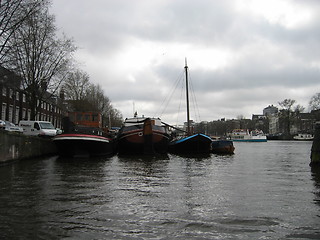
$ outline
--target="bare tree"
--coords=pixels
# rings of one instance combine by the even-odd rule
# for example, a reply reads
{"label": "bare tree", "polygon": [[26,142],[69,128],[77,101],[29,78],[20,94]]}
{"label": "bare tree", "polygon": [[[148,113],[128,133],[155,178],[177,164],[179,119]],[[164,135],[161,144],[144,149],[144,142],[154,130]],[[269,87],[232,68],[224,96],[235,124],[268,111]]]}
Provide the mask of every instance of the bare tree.
{"label": "bare tree", "polygon": [[309,102],[310,111],[311,110],[316,110],[320,109],[320,93],[315,93],[317,94],[313,95]]}
{"label": "bare tree", "polygon": [[89,75],[85,72],[81,70],[76,70],[73,72],[69,73],[67,78],[65,82],[62,87],[64,91],[64,92],[69,100],[82,100],[86,98],[86,94],[90,86],[89,77]]}
{"label": "bare tree", "polygon": [[100,85],[90,84],[90,87],[88,88],[87,95],[87,99],[96,109],[96,111],[98,111],[102,113],[103,114],[107,114],[110,108],[111,103],[108,97],[104,95],[104,93]]}
{"label": "bare tree", "polygon": [[120,126],[122,123],[122,115],[119,110],[113,108],[110,100],[104,93],[102,87],[98,84],[96,85],[90,82],[89,75],[85,72],[79,69],[69,73],[68,77],[65,82],[62,86],[64,93],[69,101],[71,111],[95,111],[101,113],[103,118],[103,122],[104,126],[110,126],[111,123],[114,126]]}
{"label": "bare tree", "polygon": [[[75,50],[72,40],[64,38],[59,40],[56,35],[56,28],[54,24],[54,17],[49,14],[49,1],[41,1],[41,5],[38,5],[37,7],[14,32],[10,40],[11,46],[10,55],[11,65],[15,70],[23,79],[22,87],[29,92],[29,106],[31,110],[31,119],[35,119],[39,110],[41,101],[46,100],[51,97],[48,93],[54,94],[66,76],[68,65],[72,55]],[[24,11],[28,12],[30,11],[27,7]],[[33,0],[28,0],[31,4]]]}
{"label": "bare tree", "polygon": [[283,108],[282,109],[290,111],[292,110],[292,106],[294,105],[296,101],[291,99],[286,99],[281,102],[278,102],[279,106]]}
{"label": "bare tree", "polygon": [[280,110],[280,117],[283,121],[284,125],[284,134],[288,135],[286,136],[290,135],[290,127],[292,122],[293,122],[292,118],[293,114],[292,108],[296,101],[292,99],[286,99],[278,103],[281,108],[282,106],[282,110]]}
{"label": "bare tree", "polygon": [[299,104],[295,106],[294,109],[294,113],[297,114],[303,113],[305,111],[305,107],[304,107]]}
{"label": "bare tree", "polygon": [[118,109],[113,108],[113,106],[111,106],[110,115],[110,121],[112,121],[108,124],[112,126],[116,126],[120,127],[122,125],[123,121],[123,117],[121,113]]}
{"label": "bare tree", "polygon": [[5,64],[6,60],[6,55],[10,50],[11,46],[9,44],[13,34],[21,25],[25,21],[27,17],[31,15],[40,4],[42,0],[34,0],[30,2],[23,0],[0,0],[0,65]]}

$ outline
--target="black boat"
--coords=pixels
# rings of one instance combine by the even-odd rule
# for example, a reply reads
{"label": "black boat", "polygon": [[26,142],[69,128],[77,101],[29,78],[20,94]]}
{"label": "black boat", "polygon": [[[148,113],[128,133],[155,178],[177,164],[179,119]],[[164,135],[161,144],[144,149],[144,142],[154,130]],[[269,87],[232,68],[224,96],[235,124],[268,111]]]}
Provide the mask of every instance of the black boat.
{"label": "black boat", "polygon": [[193,135],[180,138],[177,138],[169,143],[169,151],[173,153],[182,154],[190,153],[194,154],[201,153],[210,153],[211,149],[211,143],[212,141],[210,137],[206,135],[202,134],[195,134]]}
{"label": "black boat", "polygon": [[208,136],[207,135],[198,133],[199,134],[193,134],[191,133],[189,111],[189,102],[188,81],[188,69],[187,62],[185,62],[185,72],[186,88],[186,92],[187,114],[187,128],[186,135],[182,137],[173,139],[169,144],[168,148],[170,152],[178,154],[185,154],[190,153],[195,154],[210,153],[211,151],[211,147],[212,139]]}
{"label": "black boat", "polygon": [[213,140],[212,143],[212,153],[221,154],[234,154],[235,146],[234,148],[233,141],[229,140]]}

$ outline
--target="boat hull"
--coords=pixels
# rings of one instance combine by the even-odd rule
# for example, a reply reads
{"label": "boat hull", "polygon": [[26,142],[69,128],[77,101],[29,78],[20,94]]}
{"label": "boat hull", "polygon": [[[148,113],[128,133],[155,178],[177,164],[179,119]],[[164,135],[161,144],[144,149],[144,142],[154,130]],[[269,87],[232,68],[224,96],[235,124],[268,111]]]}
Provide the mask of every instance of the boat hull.
{"label": "boat hull", "polygon": [[131,131],[124,131],[118,136],[117,145],[118,153],[121,154],[165,154],[167,153],[169,139],[170,139],[169,135],[164,132],[157,131],[153,131],[149,134],[144,134],[142,128],[141,130]]}
{"label": "boat hull", "polygon": [[295,136],[294,135],[293,140],[298,141],[313,141],[314,137],[312,134],[299,134]]}
{"label": "boat hull", "polygon": [[53,138],[53,141],[56,146],[59,155],[66,157],[90,157],[103,156],[112,155],[114,151],[113,150],[113,143],[112,139],[100,136],[83,134],[62,134]]}
{"label": "boat hull", "polygon": [[267,142],[267,136],[263,134],[264,133],[260,130],[254,130],[250,131],[247,129],[234,129],[230,135],[229,134],[230,140],[231,140],[235,142]]}
{"label": "boat hull", "polygon": [[169,152],[173,153],[182,154],[191,154],[206,153],[210,153],[211,151],[211,145],[212,141],[211,138],[203,134],[196,134],[191,136],[176,140],[171,141],[169,144],[168,148]]}
{"label": "boat hull", "polygon": [[235,147],[233,146],[233,142],[228,140],[215,140],[217,141],[212,141],[212,153],[219,154],[234,154]]}

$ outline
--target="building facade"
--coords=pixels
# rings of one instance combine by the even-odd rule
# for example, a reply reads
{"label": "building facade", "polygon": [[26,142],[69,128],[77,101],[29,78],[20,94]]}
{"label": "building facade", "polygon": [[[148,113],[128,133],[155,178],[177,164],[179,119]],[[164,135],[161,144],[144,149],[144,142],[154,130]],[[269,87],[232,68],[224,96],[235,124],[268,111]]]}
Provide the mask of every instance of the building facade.
{"label": "building facade", "polygon": [[22,79],[18,76],[12,72],[4,68],[0,67],[0,119],[2,120],[11,122],[15,124],[18,124],[20,120],[37,120],[48,121],[52,122],[55,127],[61,127],[61,120],[64,113],[61,107],[62,106],[61,101],[59,98],[48,93],[44,101],[37,100],[39,101],[37,103],[39,107],[38,112],[35,119],[31,119],[31,111],[30,107],[28,103],[29,95],[26,91],[21,88]]}

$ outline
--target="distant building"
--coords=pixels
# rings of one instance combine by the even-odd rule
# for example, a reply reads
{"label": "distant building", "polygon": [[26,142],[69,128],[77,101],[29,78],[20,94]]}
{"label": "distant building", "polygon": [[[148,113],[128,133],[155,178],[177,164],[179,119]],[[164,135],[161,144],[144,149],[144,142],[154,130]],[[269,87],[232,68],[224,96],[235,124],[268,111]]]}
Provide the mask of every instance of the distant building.
{"label": "distant building", "polygon": [[269,122],[266,115],[262,115],[254,114],[252,116],[252,129],[256,129],[261,130],[265,133],[268,133],[269,131]]}
{"label": "distant building", "polygon": [[315,128],[316,117],[314,114],[310,113],[301,113],[298,115],[297,124],[297,128],[299,133],[313,133]]}
{"label": "distant building", "polygon": [[266,119],[266,116],[265,115],[257,114],[252,114],[252,120],[254,121],[258,121],[261,120],[259,121]]}
{"label": "distant building", "polygon": [[263,109],[263,115],[267,116],[272,115],[278,113],[278,108],[273,106],[274,105],[269,105],[269,106]]}
{"label": "distant building", "polygon": [[279,119],[278,115],[271,115],[269,118],[269,134],[274,135],[281,133],[279,131]]}

